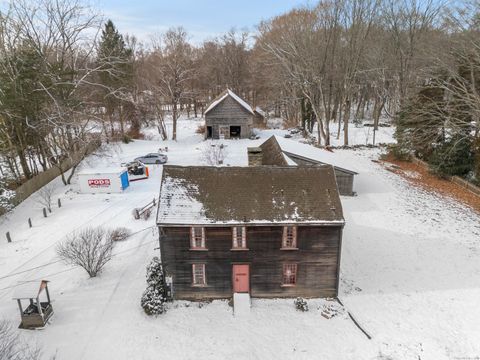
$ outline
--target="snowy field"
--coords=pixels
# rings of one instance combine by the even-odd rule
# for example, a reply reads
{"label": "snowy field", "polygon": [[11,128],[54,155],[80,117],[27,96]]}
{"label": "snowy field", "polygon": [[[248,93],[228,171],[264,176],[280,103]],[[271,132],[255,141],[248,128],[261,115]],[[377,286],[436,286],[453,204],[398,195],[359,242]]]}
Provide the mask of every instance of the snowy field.
{"label": "snowy field", "polygon": [[[51,280],[50,287],[55,315],[44,330],[21,331],[22,336],[42,346],[44,359],[71,360],[90,359],[299,359],[479,359],[480,350],[480,216],[466,207],[449,199],[417,189],[403,179],[371,161],[380,155],[377,149],[365,150],[338,150],[334,153],[344,163],[349,163],[360,172],[355,185],[358,197],[342,197],[346,222],[343,240],[341,298],[346,307],[371,336],[371,341],[356,327],[345,312],[329,320],[321,316],[321,308],[329,302],[321,299],[309,300],[310,312],[302,313],[295,310],[292,300],[253,300],[250,316],[239,318],[232,317],[232,309],[225,300],[206,304],[174,302],[166,314],[155,318],[146,317],[139,303],[145,284],[145,266],[158,251],[158,238],[154,225],[154,215],[148,220],[133,220],[132,210],[145,204],[158,195],[162,166],[151,166],[151,179],[134,183],[122,194],[78,194],[76,183],[65,188],[57,178],[55,198],[61,198],[63,206],[44,219],[34,194],[2,221],[0,233],[10,232],[14,243],[0,242],[0,316],[17,325],[19,321],[18,305],[11,298],[17,281],[44,278]],[[115,247],[114,257],[100,277],[90,280],[83,270],[65,265],[56,258],[55,247],[65,236],[87,225],[124,226],[138,233]],[[159,142],[152,130],[147,140],[113,146],[106,158],[89,158],[84,167],[110,167],[168,145],[169,164],[192,165],[204,164],[202,153],[205,144],[195,131],[200,121],[182,120],[179,125],[177,142]],[[264,130],[259,133],[260,140],[227,140],[227,165],[247,165],[246,147],[257,145],[272,134],[284,134],[283,130]],[[365,144],[365,128],[351,129],[352,142]],[[382,128],[377,137],[378,143],[391,141],[391,128]],[[27,221],[31,216],[34,228],[29,229]]]}

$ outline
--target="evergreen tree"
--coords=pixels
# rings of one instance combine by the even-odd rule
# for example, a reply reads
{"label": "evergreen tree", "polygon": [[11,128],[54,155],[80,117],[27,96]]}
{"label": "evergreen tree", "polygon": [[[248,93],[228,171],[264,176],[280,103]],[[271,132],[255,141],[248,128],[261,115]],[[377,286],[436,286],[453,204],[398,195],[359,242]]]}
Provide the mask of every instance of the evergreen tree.
{"label": "evergreen tree", "polygon": [[127,48],[123,37],[118,31],[111,20],[108,20],[102,32],[102,36],[99,45],[97,62],[101,68],[99,79],[100,84],[102,88],[101,94],[101,103],[105,106],[106,115],[110,121],[112,136],[114,132],[113,121],[116,112],[117,118],[120,123],[120,130],[122,135],[124,135],[124,117],[122,112],[122,108],[129,98],[129,93],[131,90],[133,78],[133,64],[132,62],[133,54],[131,49]]}
{"label": "evergreen tree", "polygon": [[167,294],[162,265],[158,257],[154,257],[151,262],[147,267],[147,288],[143,294],[141,300],[141,305],[147,315],[156,315],[164,313],[166,309],[165,303],[167,299]]}

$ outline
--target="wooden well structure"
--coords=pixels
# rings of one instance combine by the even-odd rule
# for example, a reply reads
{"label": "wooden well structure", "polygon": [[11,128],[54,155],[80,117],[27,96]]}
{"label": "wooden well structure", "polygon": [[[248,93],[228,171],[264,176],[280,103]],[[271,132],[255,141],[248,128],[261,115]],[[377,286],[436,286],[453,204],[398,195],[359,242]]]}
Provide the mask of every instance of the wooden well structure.
{"label": "wooden well structure", "polygon": [[[31,329],[44,327],[49,319],[53,314],[53,310],[49,293],[47,280],[43,280],[39,281],[28,281],[19,283],[16,288],[13,299],[17,301],[20,310],[21,320],[20,328]],[[22,301],[27,301],[29,302],[26,308],[23,308]],[[41,296],[42,298],[47,301],[41,301]]]}

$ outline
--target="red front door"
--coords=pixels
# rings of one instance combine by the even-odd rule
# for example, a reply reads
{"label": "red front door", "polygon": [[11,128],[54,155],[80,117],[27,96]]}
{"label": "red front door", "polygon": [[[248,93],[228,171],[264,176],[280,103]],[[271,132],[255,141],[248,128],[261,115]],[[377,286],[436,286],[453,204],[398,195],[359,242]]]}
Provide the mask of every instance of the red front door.
{"label": "red front door", "polygon": [[233,288],[234,292],[239,293],[249,292],[249,265],[233,265]]}

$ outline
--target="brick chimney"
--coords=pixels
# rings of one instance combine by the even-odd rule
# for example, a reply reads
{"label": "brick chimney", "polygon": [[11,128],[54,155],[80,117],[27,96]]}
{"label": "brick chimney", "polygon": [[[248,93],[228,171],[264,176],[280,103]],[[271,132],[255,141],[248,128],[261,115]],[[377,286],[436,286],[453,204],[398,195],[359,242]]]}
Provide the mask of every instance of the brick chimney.
{"label": "brick chimney", "polygon": [[259,147],[250,147],[247,149],[248,155],[248,165],[251,166],[261,166],[263,158],[262,153],[262,149]]}

